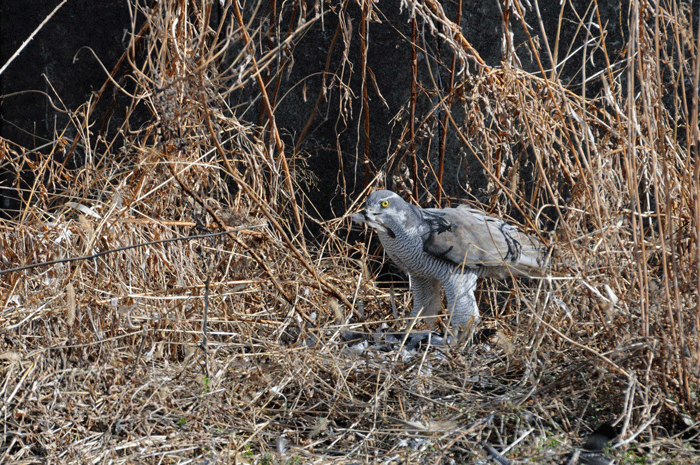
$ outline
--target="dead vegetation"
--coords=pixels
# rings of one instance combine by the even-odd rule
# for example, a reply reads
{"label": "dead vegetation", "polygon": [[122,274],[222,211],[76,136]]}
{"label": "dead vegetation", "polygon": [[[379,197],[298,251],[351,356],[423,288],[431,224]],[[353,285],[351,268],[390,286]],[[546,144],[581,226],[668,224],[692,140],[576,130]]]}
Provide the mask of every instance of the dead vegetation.
{"label": "dead vegetation", "polygon": [[[274,119],[277,83],[293,63],[295,41],[323,15],[347,15],[346,6],[320,11],[296,3],[292,11],[268,12],[274,25],[291,16],[290,27],[267,45],[266,31],[228,1],[217,24],[209,4],[161,2],[148,10],[135,10],[132,42],[124,57],[131,71],[118,90],[132,97],[120,138],[105,140],[89,123],[94,100],[77,110],[71,126],[75,138],[58,133],[51,153],[31,152],[2,140],[2,168],[15,171],[25,204],[15,219],[1,223],[3,270],[51,261],[58,263],[2,273],[0,296],[3,444],[0,461],[23,463],[184,463],[206,459],[218,463],[470,463],[487,460],[486,444],[514,462],[559,463],[599,423],[612,422],[620,434],[606,454],[620,463],[690,462],[698,453],[698,285],[700,216],[697,131],[697,85],[697,35],[685,20],[686,3],[631,5],[627,56],[608,56],[599,18],[580,24],[590,39],[590,53],[608,60],[604,72],[586,79],[601,86],[595,96],[566,89],[546,63],[558,62],[555,52],[528,43],[542,65],[540,74],[519,69],[516,50],[505,47],[503,67],[488,68],[435,1],[406,4],[424,28],[406,42],[432,60],[421,34],[436,34],[454,51],[449,89],[415,89],[405,107],[400,135],[384,167],[373,167],[366,150],[367,182],[386,168],[416,198],[429,191],[442,200],[447,144],[431,145],[433,136],[443,130],[460,143],[462,157],[483,173],[490,212],[515,215],[557,249],[551,278],[529,282],[482,282],[481,305],[491,335],[470,345],[426,350],[415,355],[357,348],[342,338],[350,331],[372,335],[384,325],[403,326],[392,314],[392,302],[403,316],[411,296],[377,285],[374,249],[349,237],[347,218],[324,222],[306,208],[303,193],[311,181],[301,148],[306,131],[286,146]],[[373,25],[376,5],[364,4],[361,28],[338,29],[340,35],[356,34]],[[525,10],[517,1],[503,13],[510,28],[525,25]],[[153,117],[146,125],[131,128],[129,115],[147,109]],[[313,223],[324,232],[316,242],[302,234],[305,223]],[[88,155],[78,170],[65,167],[78,148]],[[230,103],[237,94],[255,95],[254,103],[240,108]],[[370,79],[363,69],[363,110],[367,109]],[[343,76],[328,74],[327,80],[350,92]],[[421,99],[429,97],[434,107],[418,115]],[[229,235],[191,238],[227,228]]]}

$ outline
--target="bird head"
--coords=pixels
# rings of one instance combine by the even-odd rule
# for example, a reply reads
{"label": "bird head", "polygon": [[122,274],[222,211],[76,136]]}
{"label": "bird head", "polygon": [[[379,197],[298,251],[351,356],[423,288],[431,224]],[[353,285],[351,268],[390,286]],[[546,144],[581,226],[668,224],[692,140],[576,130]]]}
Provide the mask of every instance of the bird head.
{"label": "bird head", "polygon": [[394,192],[386,190],[378,190],[369,195],[366,202],[366,209],[364,214],[359,214],[354,217],[356,221],[365,223],[379,231],[388,234],[391,238],[395,237],[394,229],[399,228],[406,224],[407,214],[410,210],[410,205]]}

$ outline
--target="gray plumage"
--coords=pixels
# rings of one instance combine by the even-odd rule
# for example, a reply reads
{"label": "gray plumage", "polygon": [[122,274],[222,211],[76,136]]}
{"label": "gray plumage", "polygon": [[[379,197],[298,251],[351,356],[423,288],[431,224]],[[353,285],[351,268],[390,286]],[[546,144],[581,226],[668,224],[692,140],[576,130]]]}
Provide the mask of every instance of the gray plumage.
{"label": "gray plumage", "polygon": [[423,317],[431,326],[442,307],[441,287],[444,287],[452,326],[457,327],[465,325],[473,317],[478,322],[479,314],[474,294],[479,276],[505,277],[509,275],[530,276],[538,275],[545,264],[547,248],[536,238],[521,232],[509,224],[475,209],[464,206],[440,209],[428,208],[424,209],[408,203],[392,191],[380,190],[374,192],[368,197],[364,214],[353,215],[353,221],[367,224],[376,230],[386,252],[396,265],[409,275],[411,288],[414,294],[414,307],[410,317]]}

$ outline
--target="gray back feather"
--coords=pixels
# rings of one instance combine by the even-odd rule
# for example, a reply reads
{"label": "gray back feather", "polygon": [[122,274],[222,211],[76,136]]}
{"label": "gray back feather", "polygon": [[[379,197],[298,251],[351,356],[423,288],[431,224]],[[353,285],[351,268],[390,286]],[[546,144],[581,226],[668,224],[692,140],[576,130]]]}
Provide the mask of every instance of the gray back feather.
{"label": "gray back feather", "polygon": [[547,249],[539,239],[524,233],[504,221],[487,215],[481,211],[464,206],[455,208],[435,209],[419,209],[424,221],[421,233],[425,252],[453,263],[478,270],[482,275],[500,277],[511,275],[534,276],[541,274],[542,268],[546,265]]}

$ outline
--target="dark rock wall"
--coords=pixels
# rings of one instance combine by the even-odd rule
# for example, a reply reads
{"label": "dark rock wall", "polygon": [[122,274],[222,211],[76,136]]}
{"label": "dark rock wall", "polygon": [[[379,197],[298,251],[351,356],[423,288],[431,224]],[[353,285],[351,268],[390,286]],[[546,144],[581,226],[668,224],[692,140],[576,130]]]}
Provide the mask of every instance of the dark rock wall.
{"label": "dark rock wall", "polygon": [[[74,137],[66,110],[74,111],[90,99],[106,80],[106,74],[97,60],[110,72],[124,51],[129,39],[125,31],[130,30],[128,5],[123,1],[103,1],[71,0],[64,4],[50,20],[46,23],[0,76],[0,135],[30,151],[51,152],[53,141],[60,137],[70,142]],[[60,2],[2,0],[0,7],[0,65],[4,66],[7,62]],[[17,184],[24,190],[34,181],[31,169],[18,173],[5,166],[0,168],[0,212],[9,217],[19,208]],[[110,96],[101,100],[93,114],[94,131],[109,132],[109,128],[117,128],[123,120],[125,109],[111,111],[113,86],[107,89]],[[84,161],[85,151],[79,149],[70,166],[78,166]],[[90,47],[96,56],[87,50],[82,47]],[[59,162],[62,154],[55,152]],[[68,132],[62,133],[67,126]]]}
{"label": "dark rock wall", "polygon": [[[107,75],[96,60],[100,59],[108,71],[112,70],[129,40],[126,32],[130,30],[129,11],[125,1],[93,1],[79,0],[67,2],[43,27],[0,76],[0,93],[3,97],[0,109],[0,135],[30,149],[35,149],[54,139],[54,131],[61,131],[68,121],[68,116],[52,108],[51,102],[60,109],[74,110],[90,99],[91,93],[96,92],[106,80]],[[1,36],[0,61],[4,64],[60,2],[31,2],[3,0],[0,13],[0,32]],[[82,47],[90,47],[97,57],[87,50]]]}
{"label": "dark rock wall", "polygon": [[[81,47],[90,47],[109,72],[124,52],[131,29],[129,10],[126,1],[95,1],[68,1],[0,76],[0,135],[30,150],[50,150],[46,146],[66,125],[68,116],[51,107],[50,98],[57,107],[77,110],[106,80],[105,72],[91,53]],[[323,216],[332,217],[343,213],[347,205],[340,199],[356,196],[365,183],[363,159],[364,137],[361,91],[360,28],[361,11],[355,2],[350,2],[346,13],[354,29],[347,51],[352,67],[341,67],[346,45],[340,39],[333,52],[329,72],[343,75],[352,90],[351,111],[341,116],[338,86],[331,86],[300,149],[310,160],[309,167],[318,179],[317,187],[310,186],[307,193]],[[370,106],[371,176],[384,167],[388,154],[395,152],[402,124],[393,121],[408,104],[410,93],[410,46],[411,24],[408,12],[400,9],[398,1],[377,2],[377,14],[382,23],[370,22],[368,63],[386,105],[371,84],[369,90]],[[281,83],[276,117],[287,147],[290,151],[308,119],[321,87],[321,76],[339,17],[331,13],[311,27],[293,49],[294,65]],[[489,66],[499,66],[502,58],[502,13],[496,0],[487,2],[463,2],[462,32]],[[2,1],[0,62],[5,63],[57,3]],[[441,38],[429,33],[425,24],[419,21],[418,27],[425,31],[418,58],[418,81],[427,88],[435,86],[446,88],[452,53]],[[601,17],[608,30],[606,45],[610,56],[622,55],[628,9],[628,2],[598,2]],[[591,1],[568,2],[562,24],[559,59],[582,44],[587,38],[578,26],[577,15],[591,18]],[[92,138],[101,131],[107,135],[123,122],[125,110],[111,85],[92,116],[96,122]],[[445,177],[452,186],[448,192],[459,195],[470,174],[468,154],[462,153],[457,138],[448,138],[448,164]],[[515,49],[524,70],[535,73],[540,72],[525,44],[527,39],[520,24],[514,18],[511,22]],[[239,117],[257,123],[260,103],[254,86],[230,97],[234,105],[246,102]],[[539,1],[550,48],[554,48],[555,35],[560,13],[560,2]],[[561,68],[561,79],[580,92],[582,52]],[[418,148],[433,166],[439,131],[434,128],[435,133],[426,135]],[[535,13],[529,10],[525,19],[535,40],[542,41]],[[589,75],[600,70],[605,64],[599,51],[586,67]],[[255,11],[249,1],[246,12],[257,15],[258,23],[265,21],[267,4]],[[457,5],[453,2],[442,2],[448,17],[456,18]],[[418,116],[436,103],[421,97],[418,102]],[[1,173],[3,188],[12,182],[12,177]],[[85,155],[78,153],[71,164],[80,165]],[[6,196],[0,208],[9,209],[11,201]],[[597,82],[592,82],[587,92],[597,93]],[[291,3],[278,2],[279,8],[290,8]],[[120,71],[122,76],[129,71],[124,66]],[[281,21],[280,28],[288,27],[288,23]]]}

